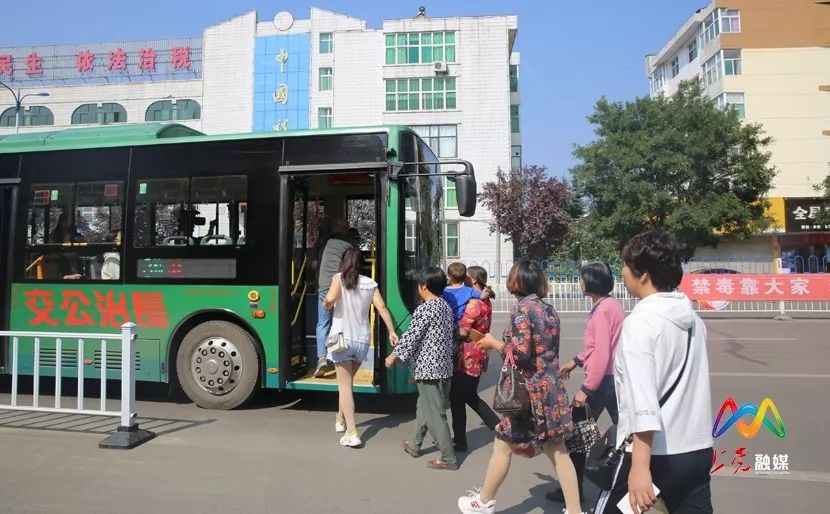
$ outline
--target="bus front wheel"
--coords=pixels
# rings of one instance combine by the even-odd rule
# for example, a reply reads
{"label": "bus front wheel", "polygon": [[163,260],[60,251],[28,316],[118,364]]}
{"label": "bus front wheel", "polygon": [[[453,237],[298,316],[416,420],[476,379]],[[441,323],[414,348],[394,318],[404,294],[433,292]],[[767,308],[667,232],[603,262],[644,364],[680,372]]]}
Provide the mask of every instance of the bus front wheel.
{"label": "bus front wheel", "polygon": [[237,325],[224,321],[207,321],[194,327],[183,339],[176,356],[176,367],[179,381],[185,393],[194,403],[203,408],[225,410],[236,408],[246,402],[256,391],[259,383],[260,361],[256,346],[256,342],[248,332]]}

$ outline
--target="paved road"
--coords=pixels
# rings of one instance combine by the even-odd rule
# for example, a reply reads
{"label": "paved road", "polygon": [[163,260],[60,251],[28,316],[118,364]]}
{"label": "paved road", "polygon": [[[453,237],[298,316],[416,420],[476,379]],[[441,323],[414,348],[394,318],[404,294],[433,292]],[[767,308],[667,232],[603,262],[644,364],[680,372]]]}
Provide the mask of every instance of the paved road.
{"label": "paved road", "polygon": [[[144,426],[158,432],[159,438],[130,452],[98,450],[97,444],[112,427],[112,421],[97,418],[0,412],[0,513],[180,512],[229,512],[454,513],[455,499],[468,488],[480,485],[489,455],[492,435],[470,414],[471,449],[458,472],[428,471],[425,457],[415,461],[400,450],[399,441],[405,437],[415,409],[412,400],[397,398],[390,402],[363,395],[358,402],[365,449],[353,450],[339,447],[332,427],[335,404],[328,394],[264,394],[247,410],[232,412],[207,411],[165,399],[161,387],[141,388],[139,408]],[[716,513],[830,512],[830,449],[824,432],[830,421],[825,392],[830,384],[830,322],[818,320],[780,322],[761,320],[712,320],[708,322],[714,411],[727,396],[756,404],[769,395],[781,411],[788,432],[781,440],[763,430],[755,439],[746,440],[731,431],[716,441],[717,448],[729,452],[720,460],[728,465],[713,478]],[[561,512],[561,506],[546,501],[543,494],[552,488],[552,466],[542,457],[515,460],[510,475],[498,497],[499,512],[518,514],[530,512]],[[753,466],[755,453],[787,454],[790,474],[774,478],[756,476],[754,470],[732,476],[731,458],[736,447],[747,447],[746,464]],[[578,349],[585,320],[573,316],[563,320],[563,356],[570,356]],[[484,397],[490,399],[495,376],[491,371],[485,379]],[[502,316],[494,327],[500,331],[504,323]],[[8,393],[8,381],[0,392]],[[576,376],[569,390],[577,387]]]}

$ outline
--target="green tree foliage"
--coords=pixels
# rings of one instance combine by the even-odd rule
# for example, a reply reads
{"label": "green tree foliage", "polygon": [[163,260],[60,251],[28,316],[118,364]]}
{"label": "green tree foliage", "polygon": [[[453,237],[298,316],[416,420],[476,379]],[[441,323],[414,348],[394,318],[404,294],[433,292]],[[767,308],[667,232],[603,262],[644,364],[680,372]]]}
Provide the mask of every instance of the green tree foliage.
{"label": "green tree foliage", "polygon": [[769,226],[770,220],[765,216],[766,196],[776,172],[766,148],[772,142],[759,125],[741,122],[733,108],[719,110],[696,83],[683,83],[674,97],[641,98],[625,103],[601,99],[588,119],[595,126],[596,140],[584,146],[577,146],[573,154],[582,161],[572,169],[575,189],[587,207],[587,217],[581,221],[581,230],[590,235],[592,240],[605,241],[620,249],[631,236],[648,229],[661,228],[676,234],[688,259],[698,246],[717,246],[719,236],[741,238],[758,232]]}
{"label": "green tree foliage", "polygon": [[830,224],[830,176],[829,174],[822,182],[813,188],[822,195],[823,202],[823,208],[816,218],[816,224]]}

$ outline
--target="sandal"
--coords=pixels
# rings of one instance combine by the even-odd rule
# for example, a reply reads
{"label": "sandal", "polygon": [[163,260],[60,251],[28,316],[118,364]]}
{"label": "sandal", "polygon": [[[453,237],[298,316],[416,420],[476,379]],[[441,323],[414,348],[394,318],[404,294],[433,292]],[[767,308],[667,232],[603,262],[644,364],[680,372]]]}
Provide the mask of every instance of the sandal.
{"label": "sandal", "polygon": [[420,450],[414,448],[409,445],[407,440],[402,440],[401,442],[403,450],[412,457],[417,458],[421,456]]}

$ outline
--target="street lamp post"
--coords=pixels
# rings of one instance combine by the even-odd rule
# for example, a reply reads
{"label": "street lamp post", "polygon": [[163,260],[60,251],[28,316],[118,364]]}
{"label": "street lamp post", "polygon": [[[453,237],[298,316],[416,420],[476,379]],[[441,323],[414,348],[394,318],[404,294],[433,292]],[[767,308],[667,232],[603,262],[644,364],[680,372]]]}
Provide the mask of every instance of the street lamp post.
{"label": "street lamp post", "polygon": [[47,97],[51,94],[44,92],[32,93],[26,94],[21,96],[19,88],[16,94],[9,86],[2,82],[0,84],[10,91],[14,98],[15,102],[15,133],[18,134],[19,132],[20,118],[20,112],[22,105],[23,100],[28,96]]}

